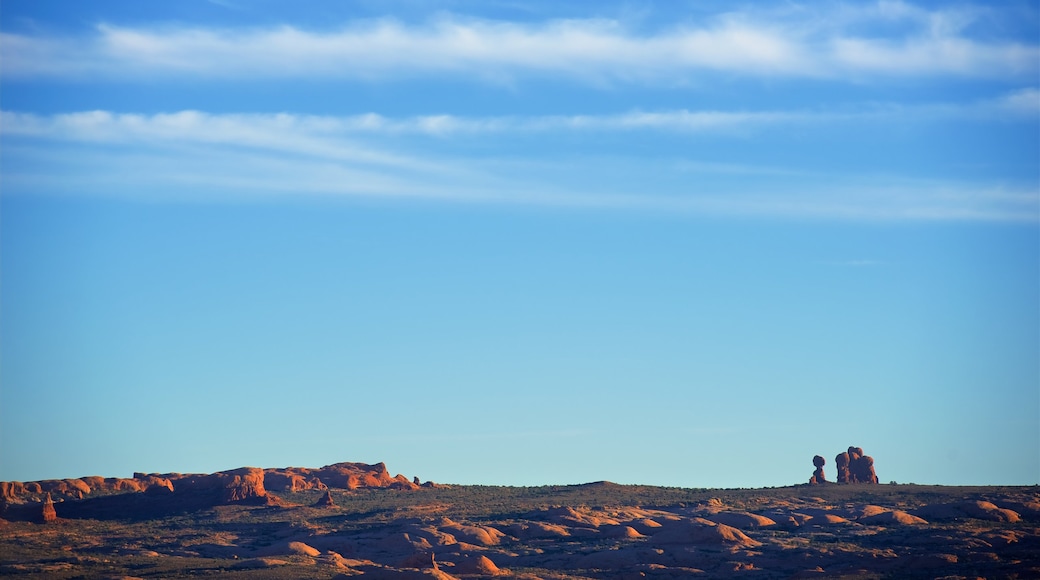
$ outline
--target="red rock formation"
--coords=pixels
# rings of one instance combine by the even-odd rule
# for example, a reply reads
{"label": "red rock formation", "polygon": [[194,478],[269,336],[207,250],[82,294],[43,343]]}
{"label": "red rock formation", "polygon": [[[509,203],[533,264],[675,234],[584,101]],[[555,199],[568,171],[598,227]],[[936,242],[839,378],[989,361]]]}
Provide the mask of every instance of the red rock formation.
{"label": "red rock formation", "polygon": [[267,495],[264,485],[265,474],[262,469],[246,467],[224,473],[229,478],[224,485],[222,500],[226,502],[235,502],[253,498],[263,497]]}
{"label": "red rock formation", "polygon": [[334,501],[330,491],[326,490],[326,494],[314,503],[311,507],[322,508],[326,508],[337,507]]}
{"label": "red rock formation", "polygon": [[[81,499],[97,493],[151,492],[160,493],[206,492],[217,496],[216,501],[227,503],[268,497],[267,489],[290,491],[369,488],[373,487],[412,490],[418,489],[421,485],[401,475],[391,477],[384,463],[370,464],[345,462],[326,466],[319,469],[299,468],[270,469],[244,468],[211,474],[182,474],[178,473],[156,474],[134,473],[132,479],[90,476],[77,479],[49,480],[34,482],[0,482],[0,499],[11,504],[40,501],[46,492],[54,498],[66,500]],[[433,483],[427,482],[422,486],[435,487]]]}
{"label": "red rock formation", "polygon": [[810,484],[821,484],[826,483],[823,467],[825,464],[825,460],[822,456],[816,455],[813,459],[813,463],[816,469],[809,481]]}
{"label": "red rock formation", "polygon": [[847,451],[838,455],[835,460],[837,468],[837,482],[842,483],[864,483],[875,484],[880,483],[873,468],[874,461],[872,457],[865,455],[862,448],[850,446]]}
{"label": "red rock formation", "polygon": [[835,460],[837,473],[837,483],[850,483],[850,473],[849,469],[850,457],[848,452],[844,452],[836,456]]}
{"label": "red rock formation", "polygon": [[58,518],[51,495],[48,493],[42,504],[41,513],[41,519],[43,523],[51,523],[57,521]]}
{"label": "red rock formation", "polygon": [[473,556],[469,556],[457,563],[454,569],[454,573],[472,575],[478,575],[483,577],[492,576],[503,574],[503,571],[497,567],[493,561],[484,555],[477,555]]}
{"label": "red rock formation", "polygon": [[170,482],[162,478],[135,473],[135,479],[107,478],[91,476],[76,479],[46,480],[25,483],[19,482],[0,482],[0,496],[10,503],[19,503],[27,501],[39,501],[44,494],[49,494],[53,497],[66,500],[81,499],[96,493],[129,492],[145,491],[155,486],[171,488]]}
{"label": "red rock formation", "polygon": [[430,551],[420,551],[412,554],[405,558],[398,566],[405,568],[430,569],[439,569],[434,553]]}
{"label": "red rock formation", "polygon": [[860,483],[865,483],[878,484],[879,481],[874,469],[874,459],[870,456],[862,455],[854,466],[855,476]]}
{"label": "red rock formation", "polygon": [[325,485],[317,478],[313,478],[309,480],[302,475],[295,473],[287,473],[283,471],[269,470],[265,470],[265,487],[274,490],[282,490],[294,492],[317,488],[317,485]]}
{"label": "red rock formation", "polygon": [[193,474],[189,475],[171,474],[165,474],[171,482],[175,494],[204,494],[213,495],[219,502],[230,503],[253,499],[266,498],[267,494],[264,484],[264,470],[250,467],[244,467],[238,469],[210,474]]}
{"label": "red rock formation", "polygon": [[858,447],[849,447],[850,465],[849,464],[850,475],[850,481],[857,483],[868,483],[877,484],[878,480],[873,468],[873,458],[865,455],[862,448]]}
{"label": "red rock formation", "polygon": [[26,495],[27,495],[24,484],[20,482],[0,482],[0,498],[7,502],[17,501]]}
{"label": "red rock formation", "polygon": [[272,489],[287,489],[291,491],[332,488],[353,490],[361,488],[384,487],[412,490],[419,488],[419,484],[409,480],[401,475],[391,477],[384,463],[370,464],[345,462],[325,466],[319,469],[289,467],[282,469],[265,469],[268,487]]}

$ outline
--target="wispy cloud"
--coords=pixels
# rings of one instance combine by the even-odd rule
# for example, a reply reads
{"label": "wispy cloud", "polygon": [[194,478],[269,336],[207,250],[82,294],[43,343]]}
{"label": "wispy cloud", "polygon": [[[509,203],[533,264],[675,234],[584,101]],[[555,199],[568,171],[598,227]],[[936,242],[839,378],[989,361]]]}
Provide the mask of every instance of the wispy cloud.
{"label": "wispy cloud", "polygon": [[1001,110],[1020,115],[1035,115],[1040,114],[1040,91],[1036,88],[1026,88],[1011,93],[1001,98],[995,100],[991,103],[994,109]]}
{"label": "wispy cloud", "polygon": [[[545,75],[588,82],[681,83],[706,72],[771,77],[859,78],[875,75],[949,75],[969,77],[1035,78],[1040,64],[1040,49],[1034,41],[970,36],[963,21],[972,19],[971,12],[929,11],[898,2],[881,2],[864,11],[837,4],[811,12],[766,10],[735,12],[649,31],[639,30],[620,20],[582,19],[519,23],[443,15],[424,24],[408,24],[388,19],[349,22],[337,30],[308,30],[292,26],[242,29],[168,26],[140,27],[100,24],[84,37],[6,33],[0,35],[0,49],[4,54],[4,77],[67,77],[136,79],[144,75],[178,75],[194,78],[310,78],[389,79],[420,75],[462,75],[496,81],[511,80],[523,75]],[[871,24],[879,20],[897,21],[904,25],[897,33],[877,33]]]}
{"label": "wispy cloud", "polygon": [[[189,111],[151,116],[96,111],[55,115],[1,113],[4,193],[62,192],[91,195],[202,199],[299,195],[429,199],[453,202],[631,210],[717,216],[758,216],[793,219],[886,220],[988,220],[1037,221],[1040,198],[1035,186],[912,180],[864,175],[815,176],[785,168],[709,163],[688,160],[606,159],[587,154],[549,158],[528,152],[512,158],[479,158],[453,152],[441,139],[410,139],[408,131],[446,135],[445,126],[466,127],[473,131],[566,130],[661,131],[684,119],[695,125],[788,122],[783,114],[710,114],[704,117],[688,112],[571,118],[495,119],[439,118],[391,119],[377,116],[329,117],[284,114],[262,115],[213,114]],[[757,175],[766,181],[744,179]]]}
{"label": "wispy cloud", "polygon": [[[784,123],[834,120],[836,114],[774,111],[687,111],[635,112],[607,115],[508,117],[469,117],[453,115],[434,115],[394,118],[372,113],[350,116],[326,116],[286,114],[212,114],[189,110],[155,115],[121,114],[104,111],[89,111],[45,116],[7,111],[2,112],[0,129],[5,134],[100,142],[118,142],[160,140],[180,140],[213,143],[226,143],[296,150],[305,153],[336,154],[389,164],[401,161],[391,156],[376,154],[366,147],[351,147],[343,140],[351,135],[378,134],[400,135],[407,134],[446,135],[562,131],[714,131]],[[335,144],[322,140],[330,137],[339,139]]]}
{"label": "wispy cloud", "polygon": [[420,134],[438,136],[552,132],[633,131],[679,132],[719,132],[761,129],[779,125],[911,119],[996,119],[1033,121],[1040,112],[1040,89],[1030,87],[970,103],[928,103],[913,105],[874,103],[837,109],[795,110],[746,110],[742,111],[696,110],[633,111],[615,114],[478,117],[441,114],[391,118],[375,113],[346,116],[331,116],[282,113],[262,114],[213,114],[193,110],[147,115],[96,110],[50,115],[0,111],[0,132],[8,135],[97,142],[186,141],[204,143],[219,143],[268,148],[313,155],[387,165],[415,165],[420,161],[377,151],[369,143],[361,144],[350,140],[372,134],[393,135]]}

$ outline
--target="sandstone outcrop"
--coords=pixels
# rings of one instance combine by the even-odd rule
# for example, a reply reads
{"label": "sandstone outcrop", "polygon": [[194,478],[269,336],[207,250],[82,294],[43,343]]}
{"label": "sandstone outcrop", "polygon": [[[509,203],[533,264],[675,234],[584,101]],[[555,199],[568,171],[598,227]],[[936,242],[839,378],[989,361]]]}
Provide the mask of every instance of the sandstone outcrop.
{"label": "sandstone outcrop", "polygon": [[859,518],[857,521],[861,523],[875,525],[884,525],[888,526],[895,525],[928,525],[927,521],[917,516],[912,515],[900,510],[891,510]]}
{"label": "sandstone outcrop", "polygon": [[653,535],[650,540],[652,545],[668,545],[672,544],[693,545],[718,545],[733,549],[740,548],[751,548],[760,546],[761,542],[754,540],[738,529],[724,524],[719,524],[700,518],[693,519],[669,525],[664,530]]}
{"label": "sandstone outcrop", "polygon": [[44,523],[51,523],[57,521],[58,517],[54,505],[51,495],[48,494],[42,503],[40,519]]}
{"label": "sandstone outcrop", "polygon": [[391,476],[384,463],[373,464],[342,462],[316,469],[292,467],[265,469],[269,489],[284,489],[290,491],[301,491],[315,489],[323,490],[330,488],[353,490],[361,488],[381,488],[385,487],[397,489],[414,490],[420,487],[417,481],[408,480],[404,475]]}
{"label": "sandstone outcrop", "polygon": [[487,576],[493,576],[503,574],[503,571],[489,558],[483,555],[477,555],[477,556],[465,558],[457,564],[454,571],[459,574]]}
{"label": "sandstone outcrop", "polygon": [[0,495],[5,501],[13,503],[42,501],[45,494],[50,494],[52,498],[62,500],[81,499],[96,494],[146,491],[153,487],[171,487],[170,481],[160,477],[135,474],[134,479],[114,478],[105,478],[97,476],[90,476],[76,479],[46,480],[25,483],[16,481],[0,482]]}
{"label": "sandstone outcrop", "polygon": [[244,467],[238,469],[210,474],[167,474],[163,476],[171,481],[175,495],[183,495],[187,494],[212,497],[215,503],[231,503],[249,500],[258,502],[267,496],[267,492],[264,486],[264,471],[258,468]]}
{"label": "sandstone outcrop", "polygon": [[991,502],[976,500],[968,500],[950,504],[932,504],[916,509],[914,514],[928,520],[947,520],[967,518],[992,521],[997,522],[1016,523],[1021,520],[1021,515],[1013,510],[999,507]]}
{"label": "sandstone outcrop", "polygon": [[837,473],[836,474],[836,481],[839,483],[850,483],[850,472],[849,468],[850,458],[848,452],[842,452],[836,456],[835,461]]}
{"label": "sandstone outcrop", "polygon": [[75,479],[47,480],[32,482],[0,482],[0,500],[8,504],[43,501],[44,495],[49,494],[56,500],[78,500],[97,495],[133,492],[168,493],[200,495],[213,495],[218,503],[249,501],[259,503],[275,501],[266,491],[270,490],[294,492],[311,490],[379,488],[414,490],[424,487],[444,487],[430,482],[419,484],[417,477],[410,481],[404,475],[391,476],[383,463],[371,464],[343,462],[316,469],[291,467],[262,469],[249,467],[209,474],[188,474],[174,473],[158,474],[134,473],[132,478],[107,478],[92,476]]}
{"label": "sandstone outcrop", "polygon": [[848,448],[850,480],[851,483],[868,483],[877,484],[878,480],[873,467],[874,461],[872,457],[865,455],[862,448],[858,447],[852,447]]}
{"label": "sandstone outcrop", "polygon": [[825,475],[823,468],[825,464],[825,459],[819,455],[813,457],[813,463],[816,469],[809,481],[810,484],[821,484],[826,483]]}
{"label": "sandstone outcrop", "polygon": [[326,490],[326,493],[313,504],[312,507],[321,508],[331,508],[336,507],[336,505],[330,491]]}
{"label": "sandstone outcrop", "polygon": [[862,483],[875,484],[879,483],[874,467],[874,459],[864,454],[863,449],[859,447],[850,446],[847,451],[836,455],[835,462],[837,471],[836,482],[841,483]]}
{"label": "sandstone outcrop", "polygon": [[776,522],[768,517],[761,515],[747,512],[733,511],[723,511],[705,517],[716,523],[723,524],[740,529],[752,528],[756,528],[776,525]]}

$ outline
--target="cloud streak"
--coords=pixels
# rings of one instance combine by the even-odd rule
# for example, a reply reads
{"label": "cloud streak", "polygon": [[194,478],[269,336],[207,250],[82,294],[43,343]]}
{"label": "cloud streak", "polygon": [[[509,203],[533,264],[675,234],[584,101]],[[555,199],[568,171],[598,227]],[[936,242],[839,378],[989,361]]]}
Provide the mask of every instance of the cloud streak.
{"label": "cloud streak", "polygon": [[6,135],[99,142],[185,141],[259,147],[388,165],[406,165],[417,161],[374,151],[369,144],[354,143],[349,138],[377,134],[395,136],[410,135],[449,136],[515,133],[571,132],[623,132],[646,131],[687,133],[755,130],[780,125],[911,119],[978,119],[1035,122],[1040,112],[1040,89],[1026,88],[967,104],[931,103],[908,105],[878,103],[836,110],[749,110],[739,111],[697,110],[633,111],[619,114],[478,117],[443,114],[403,117],[389,117],[375,113],[347,116],[308,115],[284,113],[262,114],[213,114],[193,110],[147,115],[96,110],[50,115],[0,111],[0,131]]}
{"label": "cloud streak", "polygon": [[[305,196],[367,196],[387,199],[412,198],[452,202],[630,210],[712,216],[757,216],[791,219],[887,220],[1037,221],[1039,196],[1035,186],[1022,188],[999,183],[964,183],[848,175],[811,175],[786,168],[702,163],[696,160],[608,159],[585,153],[559,158],[528,153],[514,158],[476,158],[444,147],[443,137],[470,130],[478,140],[484,131],[663,131],[683,123],[696,128],[786,123],[799,116],[774,112],[737,114],[681,112],[499,120],[441,117],[391,119],[379,116],[329,117],[283,114],[261,115],[210,114],[198,111],[145,115],[93,111],[50,116],[10,112],[1,113],[4,194],[47,192],[205,200],[228,197]],[[438,136],[431,141],[409,136],[415,132]],[[1031,94],[1013,93],[1013,103]],[[652,191],[638,185],[652,183]]]}
{"label": "cloud streak", "polygon": [[[0,50],[5,54],[3,72],[5,78],[68,77],[132,80],[153,75],[216,79],[275,79],[296,78],[381,80],[433,75],[476,76],[492,82],[509,82],[526,75],[571,79],[594,83],[683,83],[709,72],[764,77],[862,78],[876,76],[944,76],[994,78],[1035,78],[1040,64],[1040,49],[1035,43],[1009,39],[974,38],[965,33],[964,14],[957,18],[949,12],[921,10],[901,3],[883,2],[870,11],[831,7],[812,14],[769,11],[730,13],[645,32],[616,19],[582,19],[519,23],[445,15],[421,24],[408,24],[389,19],[354,21],[334,30],[309,30],[288,25],[264,28],[234,29],[171,26],[140,27],[100,24],[83,37],[8,33],[0,34]],[[880,20],[901,22],[906,28],[897,34],[881,34],[861,25]]]}

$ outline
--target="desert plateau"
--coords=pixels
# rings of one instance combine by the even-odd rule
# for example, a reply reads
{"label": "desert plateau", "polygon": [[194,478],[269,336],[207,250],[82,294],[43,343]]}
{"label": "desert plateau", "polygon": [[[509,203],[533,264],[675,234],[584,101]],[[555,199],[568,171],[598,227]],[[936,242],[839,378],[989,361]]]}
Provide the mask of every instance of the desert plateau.
{"label": "desert plateau", "polygon": [[3,481],[0,529],[0,575],[13,578],[349,578],[510,578],[525,579],[690,578],[1040,578],[1040,489],[1034,486],[963,487],[861,483],[827,483],[820,464],[812,480],[826,483],[757,489],[696,489],[596,483],[531,487],[445,485],[390,475],[384,464],[338,463],[320,468],[238,469],[210,474],[136,474],[130,479],[92,477],[24,483]]}

